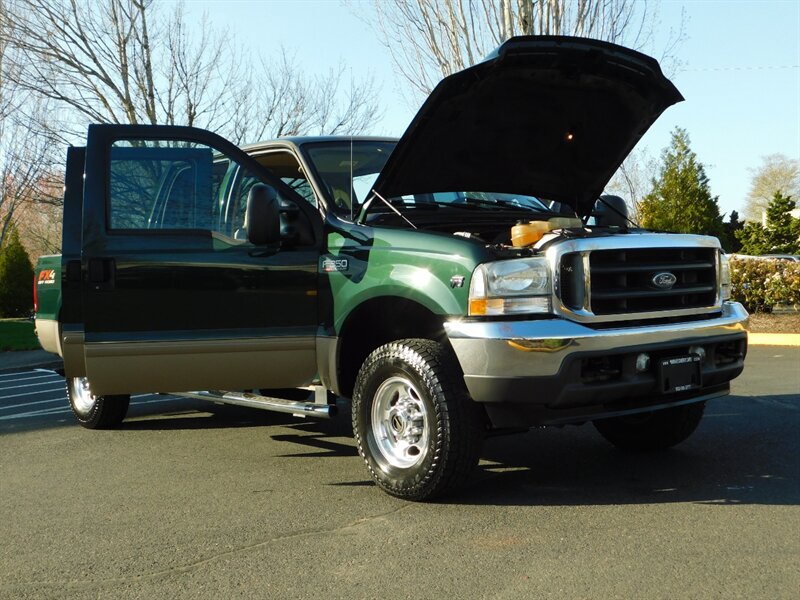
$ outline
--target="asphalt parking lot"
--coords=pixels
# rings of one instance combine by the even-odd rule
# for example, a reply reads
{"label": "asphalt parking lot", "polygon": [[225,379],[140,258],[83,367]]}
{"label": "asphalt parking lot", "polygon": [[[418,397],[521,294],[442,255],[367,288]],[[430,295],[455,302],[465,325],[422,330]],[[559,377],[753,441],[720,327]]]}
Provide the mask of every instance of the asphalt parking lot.
{"label": "asphalt parking lot", "polygon": [[63,379],[46,369],[0,372],[0,598],[796,598],[800,579],[800,347],[751,347],[744,376],[734,382],[732,397],[711,401],[696,435],[671,452],[646,456],[625,454],[609,446],[590,426],[549,429],[487,440],[479,469],[463,494],[435,504],[415,504],[393,499],[373,486],[353,444],[346,421],[304,421],[285,416],[160,396],[136,396],[124,426],[116,431],[87,431],[74,424],[64,398]]}

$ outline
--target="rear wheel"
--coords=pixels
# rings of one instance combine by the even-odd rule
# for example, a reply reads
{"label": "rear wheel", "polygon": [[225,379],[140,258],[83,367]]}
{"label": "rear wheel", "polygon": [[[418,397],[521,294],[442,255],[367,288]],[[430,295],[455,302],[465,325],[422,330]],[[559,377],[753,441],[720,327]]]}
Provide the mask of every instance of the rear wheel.
{"label": "rear wheel", "polygon": [[411,500],[429,500],[453,490],[465,482],[478,461],[483,435],[479,408],[468,396],[457,362],[448,349],[437,342],[421,339],[407,339],[380,346],[367,359],[359,372],[355,387],[352,410],[353,428],[359,451],[376,483],[385,491],[394,496]]}
{"label": "rear wheel", "polygon": [[83,377],[74,377],[67,380],[67,391],[72,411],[79,423],[84,427],[91,429],[105,429],[117,427],[124,419],[129,406],[130,396],[126,395],[119,395],[97,396],[91,392],[88,380]]}
{"label": "rear wheel", "polygon": [[593,423],[598,432],[607,440],[619,448],[635,451],[654,451],[666,449],[676,445],[685,440],[696,430],[702,418],[706,402],[700,402],[647,413],[599,420]]}

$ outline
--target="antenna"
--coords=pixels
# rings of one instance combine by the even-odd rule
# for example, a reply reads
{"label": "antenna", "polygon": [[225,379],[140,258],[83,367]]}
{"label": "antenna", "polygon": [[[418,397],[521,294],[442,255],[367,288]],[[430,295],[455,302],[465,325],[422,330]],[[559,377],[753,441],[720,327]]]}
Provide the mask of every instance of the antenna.
{"label": "antenna", "polygon": [[[351,128],[350,141],[350,197],[350,221],[354,223],[354,194],[353,189],[354,185],[353,180],[353,139],[352,130]],[[354,87],[354,83],[352,65],[350,67],[350,97],[353,98]]]}
{"label": "antenna", "polygon": [[350,138],[350,158],[349,162],[350,168],[350,192],[349,196],[350,200],[350,219],[352,223],[354,220],[354,197],[353,186],[354,188],[353,179],[353,137],[351,133]]}

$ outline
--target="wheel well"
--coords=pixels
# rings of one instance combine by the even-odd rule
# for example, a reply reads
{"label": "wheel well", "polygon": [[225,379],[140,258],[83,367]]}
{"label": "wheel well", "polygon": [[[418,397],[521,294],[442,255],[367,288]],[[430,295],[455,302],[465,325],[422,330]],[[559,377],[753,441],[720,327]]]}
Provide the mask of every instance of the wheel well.
{"label": "wheel well", "polygon": [[358,371],[368,355],[376,348],[394,340],[408,338],[424,338],[446,343],[447,339],[443,326],[444,318],[440,315],[436,315],[417,302],[400,298],[378,298],[366,302],[353,311],[348,317],[340,333],[340,342],[337,361],[340,394],[351,398]]}

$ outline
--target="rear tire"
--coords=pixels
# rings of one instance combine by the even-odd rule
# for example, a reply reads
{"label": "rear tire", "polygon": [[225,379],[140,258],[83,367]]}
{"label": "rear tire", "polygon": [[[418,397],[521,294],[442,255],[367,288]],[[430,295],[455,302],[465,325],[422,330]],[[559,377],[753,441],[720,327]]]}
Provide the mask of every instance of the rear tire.
{"label": "rear tire", "polygon": [[483,436],[481,411],[468,395],[458,363],[448,348],[434,341],[422,339],[406,339],[390,343],[376,349],[365,361],[357,377],[352,405],[353,430],[359,451],[377,485],[392,496],[415,501],[431,500],[452,491],[464,483],[478,462]]}
{"label": "rear tire", "polygon": [[67,393],[72,411],[80,425],[89,429],[107,429],[116,427],[124,420],[129,406],[130,396],[126,395],[95,396],[90,389],[88,380],[83,377],[74,377],[67,380]]}
{"label": "rear tire", "polygon": [[657,451],[672,447],[686,440],[697,428],[702,418],[705,406],[705,401],[652,412],[599,420],[593,422],[596,429],[605,439],[621,449],[632,451]]}

